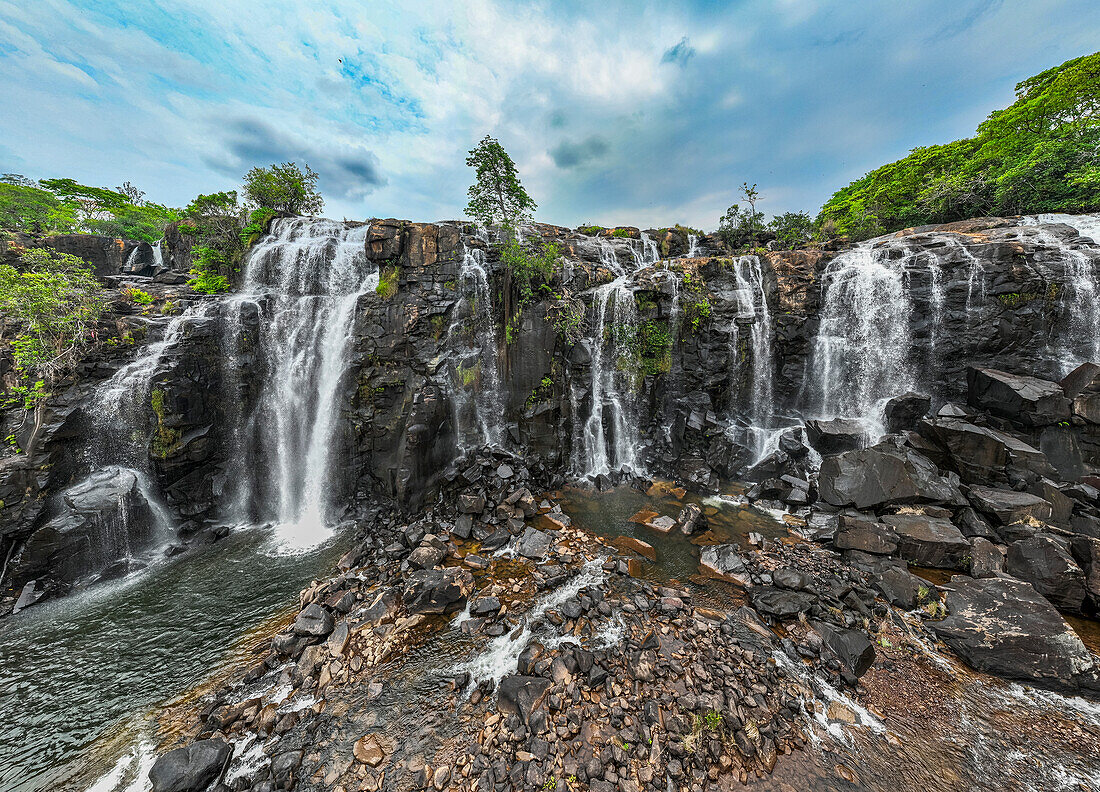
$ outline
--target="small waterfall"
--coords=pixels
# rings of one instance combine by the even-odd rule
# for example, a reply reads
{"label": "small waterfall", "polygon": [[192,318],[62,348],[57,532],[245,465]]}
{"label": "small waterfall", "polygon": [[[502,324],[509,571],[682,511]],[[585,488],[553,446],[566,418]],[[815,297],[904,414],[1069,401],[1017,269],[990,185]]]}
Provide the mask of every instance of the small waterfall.
{"label": "small waterfall", "polygon": [[[594,289],[592,303],[595,314],[594,331],[591,342],[591,411],[583,424],[575,420],[574,467],[580,476],[595,476],[624,468],[636,468],[639,439],[628,378],[619,369],[620,360],[629,354],[627,335],[636,329],[638,317],[634,295],[627,285],[630,275],[623,275],[610,282]],[[574,389],[573,400],[574,416],[578,416],[579,400]]]}
{"label": "small waterfall", "polygon": [[452,392],[454,396],[456,428],[460,450],[484,446],[503,447],[504,439],[503,419],[505,403],[499,368],[499,334],[494,317],[484,251],[466,246],[460,272],[461,299],[456,303],[447,335],[454,350],[452,374]]}
{"label": "small waterfall", "polygon": [[159,240],[152,246],[153,250],[153,268],[154,274],[162,270],[164,265],[163,248],[163,240]]}
{"label": "small waterfall", "polygon": [[[761,456],[768,435],[774,409],[774,361],[772,345],[772,325],[770,307],[767,298],[764,266],[757,255],[740,256],[735,264],[734,271],[737,285],[740,317],[752,319],[750,334],[752,354],[752,370],[750,400],[747,411],[739,410],[749,420],[749,432],[752,450],[757,457]],[[739,332],[735,321],[731,334],[731,349],[735,365],[738,360]],[[736,410],[741,405],[734,405]]]}
{"label": "small waterfall", "polygon": [[699,236],[695,234],[688,234],[689,249],[685,257],[690,258],[695,258],[697,251]]}
{"label": "small waterfall", "polygon": [[818,414],[826,418],[844,417],[862,419],[881,435],[881,412],[887,398],[912,388],[910,318],[912,309],[907,287],[906,258],[889,258],[889,246],[875,247],[873,240],[842,253],[829,263],[822,274],[822,303],[820,325],[813,345],[811,380]]}
{"label": "small waterfall", "polygon": [[[1082,250],[1068,245],[1065,240],[1043,228],[1037,230],[1038,241],[1044,245],[1058,250],[1064,266],[1064,280],[1060,303],[1064,317],[1063,329],[1054,342],[1051,352],[1061,363],[1061,373],[1066,374],[1085,361],[1100,361],[1100,284],[1098,280],[1097,267],[1100,261],[1095,260]],[[1081,236],[1081,242],[1091,247],[1100,246],[1100,215],[1044,214],[1023,218],[1021,224],[1031,226],[1060,223],[1074,228]]]}
{"label": "small waterfall", "polygon": [[262,307],[256,345],[262,356],[262,380],[258,402],[240,430],[237,465],[243,513],[235,516],[243,521],[274,522],[283,545],[312,546],[327,538],[333,519],[330,498],[338,473],[334,467],[340,389],[353,344],[353,322],[358,299],[378,283],[377,267],[366,259],[365,241],[370,226],[296,217],[276,221],[268,237],[254,248],[247,262],[242,297],[235,301],[241,311],[258,301]]}

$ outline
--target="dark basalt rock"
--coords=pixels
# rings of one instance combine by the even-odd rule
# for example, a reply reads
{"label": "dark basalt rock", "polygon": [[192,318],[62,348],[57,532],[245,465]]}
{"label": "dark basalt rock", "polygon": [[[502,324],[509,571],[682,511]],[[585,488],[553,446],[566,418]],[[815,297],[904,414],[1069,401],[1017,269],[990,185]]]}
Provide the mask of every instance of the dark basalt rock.
{"label": "dark basalt rock", "polygon": [[871,519],[849,515],[841,515],[838,529],[833,541],[836,548],[842,550],[854,550],[873,554],[890,555],[898,550],[898,536],[889,526]]}
{"label": "dark basalt rock", "polygon": [[721,577],[727,578],[744,586],[751,585],[749,570],[735,545],[726,544],[706,546],[700,551],[700,566],[711,573]]}
{"label": "dark basalt rock", "polygon": [[1004,468],[1011,463],[1021,468],[1045,475],[1054,472],[1043,453],[1024,442],[1007,434],[985,427],[980,427],[959,418],[937,418],[923,422],[922,431],[935,440],[946,449],[952,468],[959,473],[963,481],[986,484],[996,480],[1004,480]]}
{"label": "dark basalt rock", "polygon": [[474,589],[473,577],[469,570],[458,567],[443,569],[420,570],[412,573],[406,578],[403,594],[404,603],[410,614],[442,614],[459,606]]}
{"label": "dark basalt rock", "polygon": [[891,434],[914,428],[917,424],[929,411],[931,407],[931,400],[929,396],[912,392],[908,392],[888,400],[885,409],[886,431]]}
{"label": "dark basalt rock", "polygon": [[750,590],[750,597],[754,608],[762,613],[781,619],[792,618],[810,610],[817,603],[817,597],[807,592],[786,590],[773,586],[759,586]]}
{"label": "dark basalt rock", "polygon": [[297,616],[293,625],[293,632],[298,635],[321,638],[332,632],[334,625],[333,616],[319,605],[314,603],[307,606]]}
{"label": "dark basalt rock", "polygon": [[543,704],[552,681],[542,677],[513,675],[502,678],[498,686],[497,697],[497,708],[504,715],[517,715],[526,723],[530,723],[532,713]]}
{"label": "dark basalt rock", "polygon": [[820,634],[824,644],[857,678],[863,675],[875,662],[876,654],[874,647],[866,633],[860,630],[840,628],[830,624],[821,622],[813,622],[813,627]]}
{"label": "dark basalt rock", "polygon": [[170,751],[158,757],[148,774],[154,792],[202,792],[212,784],[220,780],[228,765],[233,753],[232,746],[219,739],[198,740],[190,745]]}
{"label": "dark basalt rock", "polygon": [[977,511],[997,520],[999,524],[1006,525],[1032,518],[1040,521],[1048,519],[1051,515],[1051,504],[1044,499],[1029,493],[979,486],[970,487],[968,498]]}
{"label": "dark basalt rock", "polygon": [[1069,419],[1071,414],[1069,401],[1059,384],[1034,377],[1014,374],[994,369],[970,368],[967,373],[968,389],[968,402],[973,406],[1028,427],[1042,427]]}
{"label": "dark basalt rock", "polygon": [[897,536],[898,555],[909,562],[921,566],[948,569],[958,568],[971,550],[970,544],[955,525],[948,520],[921,514],[898,514],[884,516],[883,521],[893,529]]}
{"label": "dark basalt rock", "polygon": [[914,451],[884,442],[870,448],[852,451],[825,458],[822,463],[818,481],[818,490],[822,499],[835,506],[854,506],[860,509],[872,508],[888,504],[928,503],[959,503],[963,500],[954,474],[941,475],[934,464],[926,458]]}
{"label": "dark basalt rock", "polygon": [[805,428],[808,444],[824,456],[862,448],[867,444],[868,436],[866,427],[859,421],[839,418],[828,420],[811,420],[806,422]]}
{"label": "dark basalt rock", "polygon": [[929,623],[933,630],[971,667],[984,672],[1074,694],[1085,692],[1095,695],[1100,693],[1096,658],[1050,603],[1028,583],[1011,578],[991,578],[980,580],[956,576],[948,587],[946,602],[948,614],[942,621]]}
{"label": "dark basalt rock", "polygon": [[689,536],[706,530],[708,526],[708,521],[701,507],[696,503],[689,503],[682,509],[677,518],[676,527],[685,535]]}
{"label": "dark basalt rock", "polygon": [[1029,538],[1017,541],[1009,545],[1005,563],[1007,573],[1031,583],[1037,591],[1062,610],[1076,613],[1080,612],[1086,595],[1085,574],[1072,556],[1067,545],[1062,541],[1050,535],[1038,534]]}

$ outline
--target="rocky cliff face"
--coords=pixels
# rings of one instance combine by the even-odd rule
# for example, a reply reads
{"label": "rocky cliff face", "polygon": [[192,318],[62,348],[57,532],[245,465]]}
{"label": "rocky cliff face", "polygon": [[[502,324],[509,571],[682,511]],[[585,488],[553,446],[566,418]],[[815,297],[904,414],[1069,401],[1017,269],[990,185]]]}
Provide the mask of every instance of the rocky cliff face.
{"label": "rocky cliff face", "polygon": [[[1080,360],[1098,357],[1092,273],[1100,252],[1069,225],[984,219],[933,228],[915,229],[842,251],[772,251],[760,257],[727,255],[714,237],[696,241],[676,229],[586,235],[545,224],[525,229],[525,238],[557,243],[564,255],[562,270],[548,288],[525,297],[499,259],[499,244],[461,224],[375,220],[363,229],[358,266],[386,281],[386,288],[366,288],[356,297],[348,358],[338,380],[329,481],[341,511],[354,515],[356,505],[388,496],[410,508],[432,503],[440,480],[454,476],[463,450],[488,443],[516,450],[549,474],[614,478],[623,466],[711,487],[720,478],[763,474],[757,464],[781,447],[782,429],[809,417],[875,419],[888,397],[913,389],[931,395],[934,406],[964,397],[968,366],[1059,377]],[[127,362],[150,351],[138,345],[171,337],[144,373],[134,411],[112,430],[138,435],[139,454],[125,463],[147,477],[183,535],[209,531],[224,520],[234,481],[257,463],[234,453],[241,425],[256,409],[273,350],[257,348],[275,309],[261,294],[254,299],[217,298],[178,317],[153,321],[123,313],[110,317],[111,332],[136,344],[104,345],[34,416],[10,409],[5,419],[25,453],[6,458],[0,480],[3,550],[12,556],[5,582],[19,590],[31,577],[79,578],[53,568],[43,544],[28,541],[67,509],[58,497],[93,472],[94,461],[72,451],[97,442],[89,410],[97,387]],[[148,284],[183,279],[186,239],[169,234],[162,256],[145,244],[53,237],[48,243],[89,259],[102,276]],[[1092,412],[1086,405],[1071,419],[1035,428],[1033,439],[1068,474],[1088,475],[1099,461]]]}

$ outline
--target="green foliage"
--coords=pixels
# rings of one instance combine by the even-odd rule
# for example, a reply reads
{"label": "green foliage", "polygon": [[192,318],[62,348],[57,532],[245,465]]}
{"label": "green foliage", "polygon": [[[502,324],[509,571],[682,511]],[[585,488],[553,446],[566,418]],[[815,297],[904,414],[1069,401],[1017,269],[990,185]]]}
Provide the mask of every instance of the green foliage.
{"label": "green foliage", "polygon": [[189,272],[190,278],[187,283],[194,291],[209,294],[214,294],[228,291],[230,286],[228,278],[221,273],[229,267],[229,259],[227,255],[217,248],[210,245],[201,245],[192,248],[192,267]]}
{"label": "green foliage", "polygon": [[710,710],[705,715],[705,724],[708,729],[712,731],[716,731],[721,727],[723,720],[721,714],[714,710]]}
{"label": "green foliage", "polygon": [[78,225],[72,205],[62,204],[51,192],[29,185],[0,182],[0,227],[32,233],[64,233],[73,231]]}
{"label": "green foliage", "polygon": [[711,316],[711,306],[706,296],[687,304],[685,309],[684,316],[692,334],[696,334],[704,323],[710,320]]}
{"label": "green foliage", "polygon": [[498,225],[508,228],[513,228],[532,213],[537,207],[520,182],[515,164],[498,141],[486,135],[475,149],[470,150],[465,164],[476,169],[475,183],[468,189],[468,203],[465,212],[484,226]]}
{"label": "green foliage", "polygon": [[576,231],[581,234],[589,236],[596,236],[606,230],[603,226],[586,224],[578,227]]}
{"label": "green foliage", "polygon": [[585,330],[586,308],[583,302],[574,298],[564,297],[555,302],[550,308],[549,314],[554,324],[556,332],[562,340],[571,345],[577,343],[584,335]]}
{"label": "green foliage", "polygon": [[154,388],[151,393],[151,407],[157,420],[157,427],[154,432],[150,448],[152,454],[161,459],[166,458],[178,445],[182,436],[179,430],[168,426],[166,422],[165,393],[161,388]]}
{"label": "green foliage", "polygon": [[718,236],[732,249],[736,250],[747,244],[754,244],[755,236],[764,224],[764,214],[750,209],[742,209],[738,204],[731,206],[719,221]]}
{"label": "green foliage", "polygon": [[479,358],[473,365],[468,368],[463,368],[460,364],[457,368],[457,372],[461,383],[464,388],[468,388],[476,384],[480,378],[481,368],[481,362]]}
{"label": "green foliage", "polygon": [[254,245],[261,237],[267,233],[271,223],[277,213],[273,210],[262,207],[252,211],[245,226],[240,230],[239,235],[242,243],[247,247]]}
{"label": "green foliage", "polygon": [[376,288],[376,292],[382,299],[389,300],[397,294],[400,268],[393,266],[387,266],[381,272],[379,276],[379,282]]}
{"label": "green foliage", "polygon": [[103,309],[100,285],[91,270],[81,258],[47,249],[33,249],[22,252],[18,269],[10,265],[0,265],[0,312],[3,316],[4,335],[10,339],[12,355],[21,385],[26,386],[26,380],[50,382],[74,363],[78,352],[93,338],[95,326]]}
{"label": "green foliage", "polygon": [[524,246],[512,234],[508,234],[507,239],[500,248],[500,260],[511,274],[513,287],[517,289],[520,296],[520,305],[526,304],[534,300],[536,288],[548,287],[558,269],[562,254],[556,244],[540,241],[535,244]]}
{"label": "green foliage", "polygon": [[631,229],[623,228],[616,228],[611,231],[611,237],[622,238],[633,238],[633,232]]}
{"label": "green foliage", "polygon": [[636,385],[646,376],[666,373],[671,369],[672,337],[667,324],[653,320],[647,320],[637,324],[612,326],[611,331],[618,343],[622,354],[617,362],[618,368],[632,375]]}
{"label": "green foliage", "polygon": [[151,305],[154,301],[154,297],[148,293],[135,287],[129,287],[122,292],[122,296],[130,302],[141,305]]}
{"label": "green foliage", "polygon": [[694,235],[700,237],[705,236],[705,232],[701,230],[679,224],[677,224],[673,227],[686,235]]}
{"label": "green foliage", "polygon": [[813,239],[814,233],[814,221],[806,212],[789,212],[774,217],[768,224],[768,228],[773,231],[780,246],[786,249],[793,249],[809,243]]}
{"label": "green foliage", "polygon": [[530,407],[547,400],[552,396],[554,384],[553,379],[549,376],[543,376],[539,385],[534,388],[526,401],[526,406]]}
{"label": "green foliage", "polygon": [[907,157],[879,168],[834,194],[821,210],[818,223],[831,222],[838,232],[859,239],[910,226],[953,221],[977,216],[1053,212],[1086,212],[1100,208],[1100,52],[1071,60],[1016,85],[1016,101],[1008,108],[992,113],[973,137],[947,144],[916,148]]}
{"label": "green foliage", "polygon": [[302,170],[293,161],[281,164],[274,164],[268,168],[254,167],[244,177],[244,196],[246,201],[261,209],[298,215],[315,214],[321,211],[324,202],[316,187],[318,176],[307,164]]}
{"label": "green foliage", "polygon": [[163,238],[165,229],[171,223],[180,219],[183,215],[179,210],[155,204],[147,204],[139,205],[126,204],[121,206],[108,208],[101,216],[88,218],[84,225],[89,232],[106,236],[138,240],[154,243]]}

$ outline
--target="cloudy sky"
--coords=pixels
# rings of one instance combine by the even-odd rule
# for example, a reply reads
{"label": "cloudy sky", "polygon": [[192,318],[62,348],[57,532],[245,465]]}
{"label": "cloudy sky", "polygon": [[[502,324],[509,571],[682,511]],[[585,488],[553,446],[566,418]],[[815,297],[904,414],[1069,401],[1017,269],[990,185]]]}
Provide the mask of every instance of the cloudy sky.
{"label": "cloudy sky", "polygon": [[712,229],[743,181],[758,182],[768,213],[817,209],[834,190],[912,147],[966,137],[989,112],[1010,103],[1016,81],[1100,47],[1100,3],[1095,0],[773,0],[769,2],[538,2],[479,0],[389,3],[346,0],[243,2],[236,0],[0,0],[0,169],[39,178],[63,176],[111,188],[129,179],[159,202],[183,206],[194,194],[234,188],[250,166],[294,159],[318,170],[329,217],[393,216],[427,220],[461,217],[471,173],[464,154],[486,133],[498,138],[512,155],[544,222],[652,225],[680,222]]}

